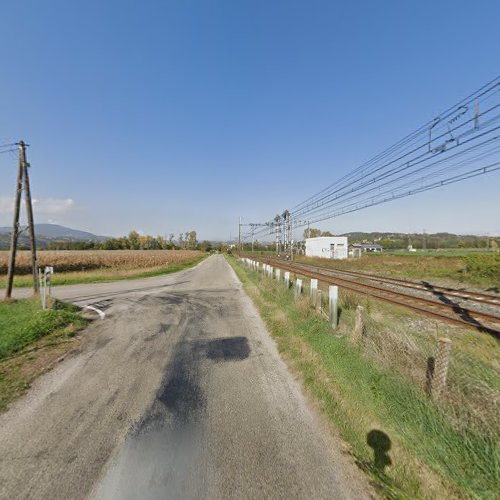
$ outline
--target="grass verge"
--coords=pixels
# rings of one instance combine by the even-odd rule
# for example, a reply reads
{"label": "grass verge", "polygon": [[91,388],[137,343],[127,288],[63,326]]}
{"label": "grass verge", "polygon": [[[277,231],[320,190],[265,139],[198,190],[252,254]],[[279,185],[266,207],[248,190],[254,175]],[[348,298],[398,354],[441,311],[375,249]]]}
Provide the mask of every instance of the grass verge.
{"label": "grass verge", "polygon": [[295,261],[341,270],[367,272],[392,277],[419,281],[426,280],[453,286],[477,288],[496,293],[500,293],[500,253],[480,252],[466,254],[434,253],[385,253],[365,253],[359,258],[350,258],[345,260],[310,257],[299,255],[295,257]]}
{"label": "grass verge", "polygon": [[[52,281],[53,286],[75,284],[84,284],[104,282],[108,282],[151,277],[178,272],[193,266],[197,264],[207,257],[206,255],[200,255],[191,260],[182,263],[165,266],[154,267],[146,269],[142,268],[134,269],[107,268],[99,270],[93,270],[77,272],[69,272],[57,273],[57,268]],[[15,277],[14,284],[15,287],[29,287],[33,284],[31,275],[21,275]],[[0,280],[0,288],[6,287],[6,280],[3,276]]]}
{"label": "grass verge", "polygon": [[76,331],[83,328],[89,321],[82,317],[75,306],[55,301],[51,305],[50,309],[42,310],[39,301],[32,299],[27,299],[6,303],[0,303],[0,411],[5,410],[11,402],[25,392],[36,377],[50,368],[58,358],[75,345],[74,335]]}
{"label": "grass verge", "polygon": [[[497,489],[500,482],[500,448],[498,435],[478,432],[474,428],[455,425],[442,408],[437,406],[408,378],[372,360],[343,336],[333,335],[326,321],[314,313],[306,300],[295,301],[291,292],[245,267],[230,256],[229,261],[259,310],[282,355],[301,376],[304,386],[345,442],[361,468],[368,474],[379,493],[388,498],[497,498]],[[341,316],[345,326],[352,326],[353,312],[345,303]],[[386,308],[384,321],[390,321]],[[399,311],[392,319],[397,322]]]}

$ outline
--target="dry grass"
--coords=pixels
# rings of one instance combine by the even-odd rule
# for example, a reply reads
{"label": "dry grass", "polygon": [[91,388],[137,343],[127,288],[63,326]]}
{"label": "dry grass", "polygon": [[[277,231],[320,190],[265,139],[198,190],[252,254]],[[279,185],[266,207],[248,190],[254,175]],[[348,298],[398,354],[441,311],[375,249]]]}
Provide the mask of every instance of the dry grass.
{"label": "dry grass", "polygon": [[[365,254],[361,257],[355,259],[337,260],[296,256],[296,261],[342,270],[360,271],[406,279],[421,280],[441,281],[458,286],[465,285],[478,286],[482,288],[498,287],[500,275],[500,254],[477,255],[469,256],[458,255],[454,256],[444,255],[398,255],[382,253],[384,254]],[[480,266],[474,265],[476,261],[483,264],[487,264],[487,273],[485,273],[485,265]]]}
{"label": "dry grass", "polygon": [[[39,266],[54,266],[56,272],[77,272],[101,269],[127,270],[136,269],[148,269],[173,265],[182,264],[202,255],[202,252],[194,250],[97,250],[79,251],[66,250],[62,251],[38,251]],[[16,273],[21,274],[27,274],[31,273],[30,252],[22,251],[17,254]],[[9,251],[0,251],[0,275],[7,272]]]}
{"label": "dry grass", "polygon": [[[301,374],[305,386],[319,402],[321,409],[335,425],[362,469],[369,473],[382,496],[392,498],[496,498],[500,479],[499,414],[500,408],[500,360],[497,340],[490,336],[418,316],[402,308],[341,291],[339,326],[333,333],[325,320],[314,312],[306,295],[294,301],[292,291],[239,264],[232,262],[238,275],[259,309],[281,352]],[[441,336],[453,340],[446,392],[436,403],[427,393],[427,368],[429,358],[435,357],[437,342]],[[378,470],[367,444],[367,434],[374,429],[382,430],[392,441],[390,468]],[[359,345],[351,342],[356,306],[363,304],[365,325],[363,338]]]}

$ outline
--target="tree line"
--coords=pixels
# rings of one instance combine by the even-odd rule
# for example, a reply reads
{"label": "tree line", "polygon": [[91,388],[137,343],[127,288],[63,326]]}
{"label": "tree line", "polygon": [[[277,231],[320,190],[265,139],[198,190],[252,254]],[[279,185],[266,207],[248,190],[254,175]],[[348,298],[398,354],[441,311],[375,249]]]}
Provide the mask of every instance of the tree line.
{"label": "tree line", "polygon": [[197,242],[197,233],[195,230],[181,233],[176,237],[174,233],[171,233],[167,236],[160,236],[142,235],[135,231],[131,231],[125,236],[114,238],[110,238],[100,241],[84,241],[52,240],[46,241],[45,248],[51,250],[158,250],[195,250],[210,251],[212,248],[212,243],[208,241]]}

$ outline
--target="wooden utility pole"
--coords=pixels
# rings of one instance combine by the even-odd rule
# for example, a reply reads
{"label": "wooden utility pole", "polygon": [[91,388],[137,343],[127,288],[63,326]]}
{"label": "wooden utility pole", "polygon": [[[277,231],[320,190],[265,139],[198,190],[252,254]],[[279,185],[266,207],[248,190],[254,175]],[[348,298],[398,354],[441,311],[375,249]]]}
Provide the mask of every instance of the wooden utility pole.
{"label": "wooden utility pole", "polygon": [[[11,239],[11,243],[9,261],[8,267],[7,284],[5,299],[10,301],[12,292],[17,250],[17,244],[19,232],[19,227],[20,205],[22,192],[23,168],[21,154],[19,154],[17,178],[16,191],[14,207],[13,229]],[[21,146],[19,146],[19,150],[21,153]]]}
{"label": "wooden utility pole", "polygon": [[11,300],[16,261],[17,248],[19,233],[19,227],[20,207],[23,185],[24,180],[25,197],[30,238],[30,243],[32,255],[32,261],[33,283],[34,293],[38,293],[39,288],[38,281],[38,272],[36,256],[36,245],[33,214],[28,172],[28,164],[26,160],[26,145],[22,140],[18,143],[19,151],[18,169],[14,210],[13,227],[9,260],[7,280],[7,285],[5,299]]}
{"label": "wooden utility pole", "polygon": [[25,143],[21,140],[19,144],[21,162],[23,166],[24,184],[25,197],[30,244],[32,265],[33,285],[33,289],[35,294],[39,292],[38,271],[36,248],[35,230],[34,223],[33,212],[28,170],[29,164],[26,159]]}

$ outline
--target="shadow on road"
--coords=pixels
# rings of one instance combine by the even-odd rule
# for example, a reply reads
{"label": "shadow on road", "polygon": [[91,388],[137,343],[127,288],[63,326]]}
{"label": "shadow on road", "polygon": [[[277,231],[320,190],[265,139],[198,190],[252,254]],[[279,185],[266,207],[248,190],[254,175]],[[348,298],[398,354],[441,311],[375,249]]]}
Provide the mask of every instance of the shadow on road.
{"label": "shadow on road", "polygon": [[206,354],[207,358],[217,361],[242,360],[248,357],[250,353],[250,348],[246,337],[238,336],[239,337],[224,338],[208,341],[206,347]]}

